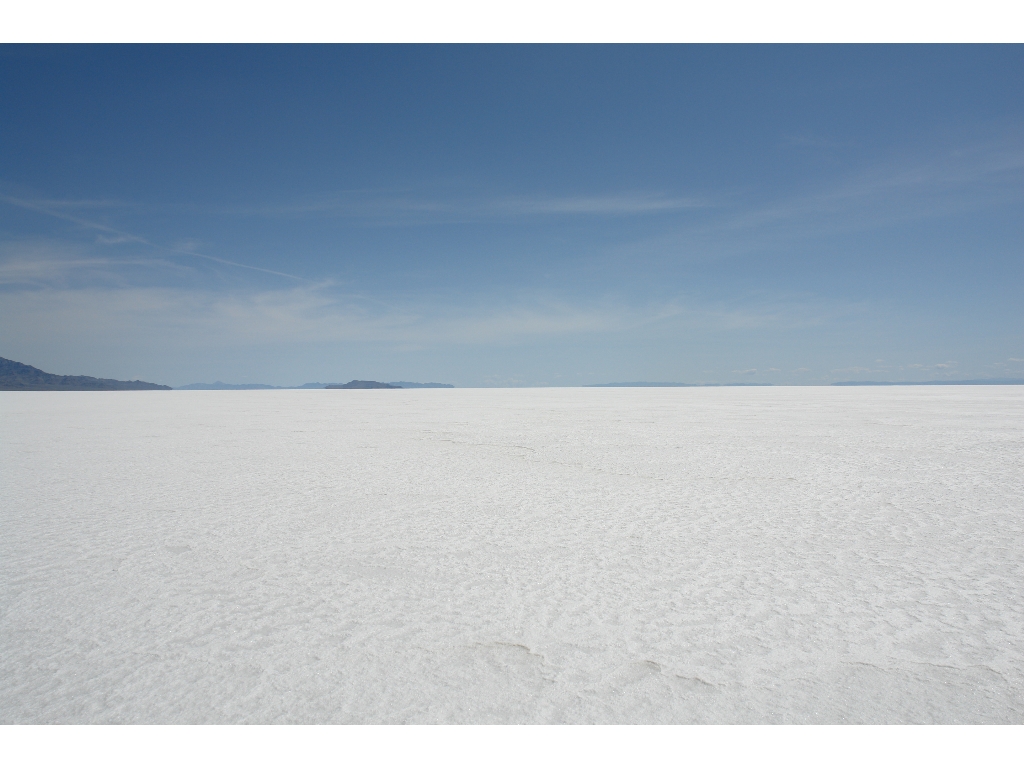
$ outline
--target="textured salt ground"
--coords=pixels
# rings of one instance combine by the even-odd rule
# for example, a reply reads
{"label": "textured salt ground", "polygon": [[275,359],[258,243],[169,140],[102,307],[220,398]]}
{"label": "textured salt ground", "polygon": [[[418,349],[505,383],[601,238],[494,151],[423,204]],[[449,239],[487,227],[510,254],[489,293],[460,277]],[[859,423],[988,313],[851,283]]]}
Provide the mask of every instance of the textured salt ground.
{"label": "textured salt ground", "polygon": [[0,722],[825,722],[1024,723],[1024,387],[0,393]]}

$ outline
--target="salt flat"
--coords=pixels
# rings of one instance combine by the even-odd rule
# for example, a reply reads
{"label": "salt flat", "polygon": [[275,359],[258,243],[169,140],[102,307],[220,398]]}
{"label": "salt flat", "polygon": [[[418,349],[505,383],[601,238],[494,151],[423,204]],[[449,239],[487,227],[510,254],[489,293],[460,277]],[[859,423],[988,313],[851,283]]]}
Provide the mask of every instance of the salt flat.
{"label": "salt flat", "polygon": [[718,722],[1024,723],[1024,387],[989,387],[0,393],[0,719],[4,722]]}

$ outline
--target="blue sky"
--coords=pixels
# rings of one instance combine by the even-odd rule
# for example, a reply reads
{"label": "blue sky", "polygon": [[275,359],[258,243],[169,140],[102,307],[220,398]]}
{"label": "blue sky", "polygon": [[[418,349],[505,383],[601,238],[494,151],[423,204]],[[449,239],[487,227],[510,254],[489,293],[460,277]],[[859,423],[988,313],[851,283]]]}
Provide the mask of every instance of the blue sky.
{"label": "blue sky", "polygon": [[842,380],[919,380],[1024,376],[1024,49],[1020,46],[179,46],[0,47],[0,355],[56,372],[185,384],[196,380],[285,384],[358,378],[444,381],[463,386],[573,385],[614,381],[825,383]]}

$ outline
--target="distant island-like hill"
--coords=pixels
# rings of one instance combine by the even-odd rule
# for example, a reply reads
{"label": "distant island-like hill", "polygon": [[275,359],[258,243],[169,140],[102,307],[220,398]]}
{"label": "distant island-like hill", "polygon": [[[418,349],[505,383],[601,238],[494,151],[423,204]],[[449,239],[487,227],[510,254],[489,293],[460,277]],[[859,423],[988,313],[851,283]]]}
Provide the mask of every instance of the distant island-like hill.
{"label": "distant island-like hill", "polygon": [[353,380],[345,384],[330,384],[325,387],[327,389],[400,389],[404,387],[381,382],[373,381]]}
{"label": "distant island-like hill", "polygon": [[96,378],[88,376],[65,376],[48,373],[34,367],[8,359],[0,358],[0,391],[106,391],[129,390],[170,390],[172,387],[141,381],[124,381]]}

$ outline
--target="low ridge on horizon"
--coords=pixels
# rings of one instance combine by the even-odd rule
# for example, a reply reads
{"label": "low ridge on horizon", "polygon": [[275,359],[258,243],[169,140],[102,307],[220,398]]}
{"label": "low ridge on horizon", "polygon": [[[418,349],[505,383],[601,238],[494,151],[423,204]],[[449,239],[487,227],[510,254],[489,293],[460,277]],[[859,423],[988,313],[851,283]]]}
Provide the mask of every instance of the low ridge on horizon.
{"label": "low ridge on horizon", "polygon": [[625,388],[634,387],[716,387],[725,386],[729,387],[734,386],[774,386],[773,384],[767,383],[699,383],[693,384],[689,383],[669,382],[654,382],[638,381],[636,382],[619,382],[583,385],[585,387],[621,387]]}
{"label": "low ridge on horizon", "polygon": [[[338,388],[343,385],[336,383],[311,382],[295,386],[283,386],[264,384],[229,384],[218,380],[213,383],[194,383],[174,388],[180,390],[282,390]],[[420,388],[455,388],[454,385],[434,382],[420,382],[393,381],[385,382],[393,388],[415,389]]]}
{"label": "low ridge on horizon", "polygon": [[[352,380],[347,383],[332,383],[312,382],[294,386],[282,386],[256,383],[252,384],[230,384],[218,380],[212,383],[196,383],[175,387],[137,380],[129,381],[82,376],[52,374],[20,362],[0,357],[0,391],[119,391],[142,390],[220,390],[224,391],[261,390],[340,389],[392,389],[455,388],[454,385],[435,382]],[[877,381],[873,380],[832,382],[824,386],[931,386],[954,385],[1024,385],[1024,378],[990,378],[985,379],[932,380],[920,381]],[[780,386],[772,383],[748,382],[702,383],[634,381],[580,385],[586,388],[686,388],[713,387],[761,387]]]}
{"label": "low ridge on horizon", "polygon": [[930,386],[939,385],[1024,385],[1024,378],[993,378],[987,379],[947,380],[907,381],[853,381],[833,382],[830,386],[903,386],[926,385]]}
{"label": "low ridge on horizon", "polygon": [[331,384],[326,386],[326,389],[402,389],[402,387],[378,381],[362,380],[353,380],[343,384]]}
{"label": "low ridge on horizon", "polygon": [[12,360],[0,357],[0,391],[110,391],[133,390],[172,390],[169,386],[136,380],[128,381],[81,376],[51,374],[29,365]]}

